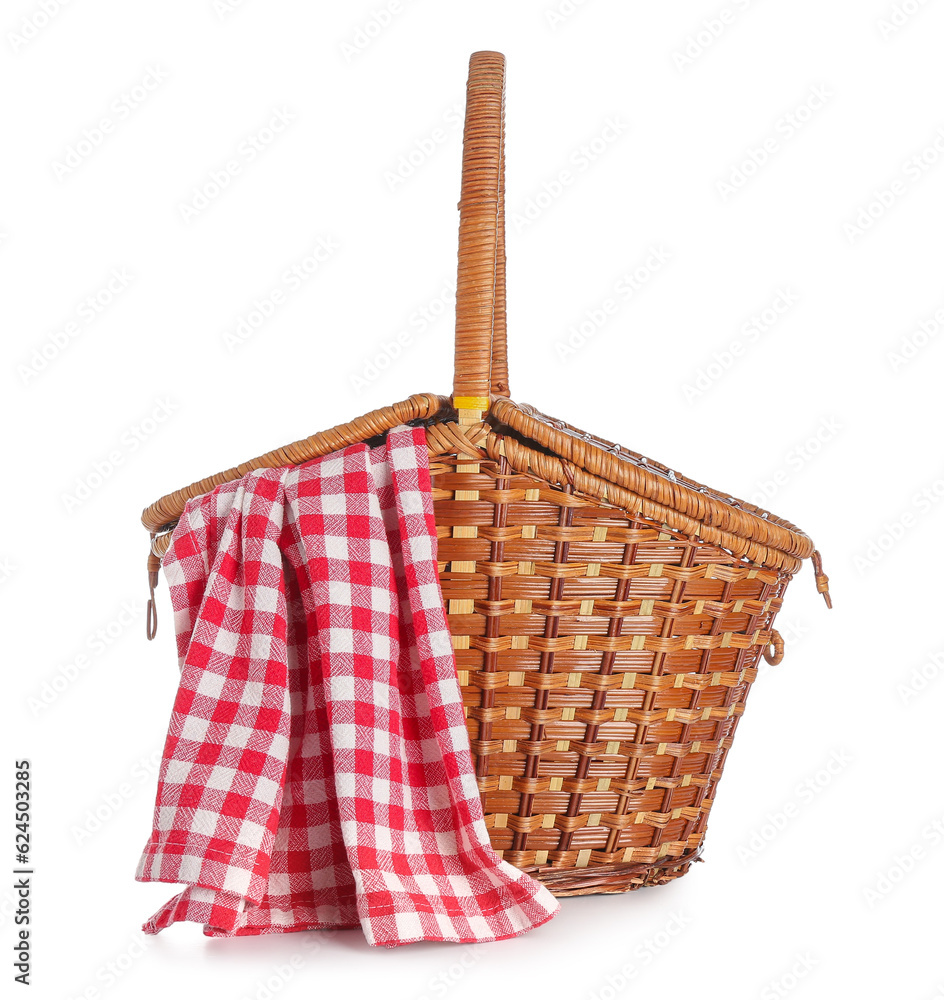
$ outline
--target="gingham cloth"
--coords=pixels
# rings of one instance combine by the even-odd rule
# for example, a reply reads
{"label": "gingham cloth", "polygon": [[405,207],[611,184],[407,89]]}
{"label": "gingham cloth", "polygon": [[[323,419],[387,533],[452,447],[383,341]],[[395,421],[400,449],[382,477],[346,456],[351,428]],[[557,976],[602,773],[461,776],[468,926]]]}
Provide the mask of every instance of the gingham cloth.
{"label": "gingham cloth", "polygon": [[297,467],[258,470],[188,502],[163,562],[174,611],[181,675],[161,764],[153,831],[138,865],[136,879],[188,884],[143,926],[152,935],[178,920],[200,921],[209,937],[361,926],[369,944],[393,946],[419,940],[478,942],[509,938],[542,924],[561,906],[544,886],[498,857],[490,845],[476,782],[436,563],[436,538],[425,431],[401,425],[379,447],[354,446]]}

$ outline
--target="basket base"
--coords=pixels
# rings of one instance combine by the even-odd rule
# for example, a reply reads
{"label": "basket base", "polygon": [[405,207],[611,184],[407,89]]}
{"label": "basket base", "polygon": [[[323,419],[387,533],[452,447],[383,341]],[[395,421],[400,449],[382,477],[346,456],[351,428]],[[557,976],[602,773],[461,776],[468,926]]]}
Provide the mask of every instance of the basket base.
{"label": "basket base", "polygon": [[692,863],[701,860],[702,847],[674,859],[666,858],[655,864],[623,864],[578,868],[556,868],[548,865],[526,867],[521,869],[543,884],[555,897],[623,893],[645,887],[665,884],[687,873]]}

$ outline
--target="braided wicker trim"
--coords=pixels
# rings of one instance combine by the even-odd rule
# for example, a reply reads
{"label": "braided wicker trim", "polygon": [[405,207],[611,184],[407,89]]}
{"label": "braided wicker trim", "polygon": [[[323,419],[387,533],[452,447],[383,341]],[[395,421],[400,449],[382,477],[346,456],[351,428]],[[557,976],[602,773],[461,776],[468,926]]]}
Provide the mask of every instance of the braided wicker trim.
{"label": "braided wicker trim", "polygon": [[188,500],[206,494],[219,485],[238,479],[253,470],[299,464],[382,434],[398,424],[432,417],[450,403],[449,398],[433,394],[413,394],[406,400],[370,412],[353,420],[294,442],[166,495],[142,511],[141,521],[152,534],[174,528]]}
{"label": "braided wicker trim", "polygon": [[[503,455],[515,471],[527,473],[547,482],[571,482],[578,493],[598,498],[627,512],[667,526],[675,533],[682,533],[722,547],[734,555],[771,569],[782,569],[793,575],[800,567],[801,559],[789,552],[745,538],[736,532],[743,522],[735,521],[728,530],[712,525],[709,519],[718,518],[714,508],[703,504],[706,521],[687,514],[670,505],[657,502],[602,477],[585,471],[575,463],[571,467],[559,457],[532,448],[513,438],[495,434],[486,439],[485,450],[494,461]],[[813,542],[807,539],[811,551]]]}
{"label": "braided wicker trim", "polygon": [[[507,399],[495,398],[489,412],[492,418],[599,479],[623,487],[639,497],[654,501],[663,508],[689,517],[705,526],[722,530],[729,536],[802,559],[812,555],[815,547],[811,539],[792,523],[743,500],[721,494],[650,459],[541,413],[532,407],[517,404]],[[749,555],[755,561],[767,563],[766,558]]]}
{"label": "braided wicker trim", "polygon": [[430,455],[440,455],[452,449],[471,457],[498,459],[504,457],[513,470],[549,483],[570,482],[576,490],[657,523],[717,545],[760,566],[795,573],[815,549],[812,540],[794,525],[748,503],[721,495],[652,461],[556,421],[504,399],[494,398],[488,421],[463,427],[448,418],[454,414],[449,398],[431,394],[420,394],[270,452],[163,497],[144,511],[142,521],[152,534],[152,553],[159,558],[167,549],[170,534],[187,501],[258,468],[295,465],[382,434],[400,422],[433,421],[427,428]]}

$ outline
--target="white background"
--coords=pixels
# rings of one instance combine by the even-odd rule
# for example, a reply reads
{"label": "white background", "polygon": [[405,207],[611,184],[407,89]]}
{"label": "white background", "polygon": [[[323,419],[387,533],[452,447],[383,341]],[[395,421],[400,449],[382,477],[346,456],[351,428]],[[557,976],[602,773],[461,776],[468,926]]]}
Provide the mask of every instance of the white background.
{"label": "white background", "polygon": [[[5,454],[2,560],[6,689],[14,725],[3,727],[4,866],[13,869],[13,759],[28,755],[35,771],[34,988],[40,998],[385,996],[692,997],[939,997],[944,811],[939,768],[942,670],[940,545],[944,490],[940,418],[944,113],[941,3],[881,0],[676,0],[516,1],[361,3],[71,0],[10,0],[2,10],[2,297]],[[791,519],[811,534],[823,552],[836,607],[827,612],[806,565],[791,587],[778,625],[788,641],[785,661],[758,678],[712,813],[704,863],[670,886],[624,895],[565,899],[559,916],[523,938],[471,947],[433,943],[371,950],[358,930],[214,941],[184,923],[142,943],[138,928],[177,888],[132,880],[151,823],[156,769],[178,676],[164,583],[158,638],[144,635],[146,537],[138,512],[167,491],[416,391],[449,392],[461,114],[469,53],[488,47],[508,55],[507,155],[511,394]],[[619,279],[660,249],[666,258],[600,326],[592,319]],[[322,238],[339,246],[297,289],[281,278]],[[234,158],[240,172],[188,220],[181,211]],[[279,290],[279,306],[241,342],[227,346],[241,319]],[[11,893],[2,889],[3,978],[13,981]],[[292,121],[251,160],[244,152],[277,111]],[[557,348],[584,321],[594,333],[563,358]],[[404,330],[408,343],[392,361],[389,345]],[[413,175],[392,181],[412,153]],[[420,309],[441,316],[424,330]]]}

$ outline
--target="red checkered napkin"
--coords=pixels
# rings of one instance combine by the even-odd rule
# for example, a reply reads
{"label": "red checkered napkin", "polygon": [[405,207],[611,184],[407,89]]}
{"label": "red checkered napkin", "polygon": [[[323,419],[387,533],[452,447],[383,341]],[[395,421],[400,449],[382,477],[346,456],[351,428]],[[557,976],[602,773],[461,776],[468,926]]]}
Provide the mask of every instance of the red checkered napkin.
{"label": "red checkered napkin", "polygon": [[503,860],[491,848],[479,797],[436,563],[436,536],[424,429],[399,426],[375,449],[359,444],[297,467],[259,470],[188,502],[163,562],[174,608],[181,676],[161,764],[153,832],[138,865],[136,879],[188,884],[143,926],[151,934],[181,919],[203,923],[207,936],[227,936],[360,926],[370,944],[392,946],[419,940],[474,942],[509,938],[546,922],[561,906],[544,886]]}

